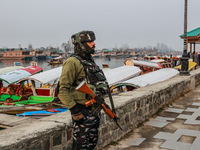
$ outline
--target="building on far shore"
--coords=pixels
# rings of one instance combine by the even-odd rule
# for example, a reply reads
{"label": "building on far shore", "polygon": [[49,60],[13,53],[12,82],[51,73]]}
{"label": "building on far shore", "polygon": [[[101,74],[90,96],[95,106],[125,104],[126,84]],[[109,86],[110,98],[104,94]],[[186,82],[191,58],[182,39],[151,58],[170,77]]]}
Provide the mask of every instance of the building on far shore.
{"label": "building on far shore", "polygon": [[18,60],[25,59],[32,59],[32,55],[30,54],[30,50],[28,49],[0,49],[0,57],[1,61],[3,59],[20,59]]}

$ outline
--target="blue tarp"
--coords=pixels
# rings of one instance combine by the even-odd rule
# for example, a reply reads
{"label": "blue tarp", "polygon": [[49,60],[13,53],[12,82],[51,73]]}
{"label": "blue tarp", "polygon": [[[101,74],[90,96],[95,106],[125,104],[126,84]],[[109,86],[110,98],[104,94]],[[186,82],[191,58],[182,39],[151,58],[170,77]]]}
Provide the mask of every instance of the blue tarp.
{"label": "blue tarp", "polygon": [[60,108],[54,109],[52,110],[58,111],[60,112],[51,112],[44,110],[36,111],[26,112],[19,114],[15,114],[18,116],[28,116],[35,115],[39,114],[37,115],[42,114],[54,114],[64,112],[68,110],[66,107],[64,108]]}

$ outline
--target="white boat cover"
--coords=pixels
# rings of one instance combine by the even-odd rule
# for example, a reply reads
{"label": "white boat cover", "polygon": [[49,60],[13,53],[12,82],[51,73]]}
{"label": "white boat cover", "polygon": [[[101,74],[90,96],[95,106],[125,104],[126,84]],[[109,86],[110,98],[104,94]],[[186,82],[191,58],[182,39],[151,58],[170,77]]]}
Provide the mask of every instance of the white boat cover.
{"label": "white boat cover", "polygon": [[24,70],[13,70],[15,71],[11,71],[3,74],[0,74],[0,80],[2,80],[9,84],[12,84],[23,78],[27,77],[31,75],[32,74]]}
{"label": "white boat cover", "polygon": [[19,82],[23,81],[24,80],[33,80],[38,82],[42,84],[44,84],[48,83],[57,79],[61,76],[62,68],[63,67],[59,67],[52,69],[42,72],[39,73],[31,76],[29,77],[24,78],[18,81]]}
{"label": "white boat cover", "polygon": [[55,60],[62,59],[64,58],[62,56],[58,56],[60,57],[50,58]]}
{"label": "white boat cover", "polygon": [[151,60],[150,62],[159,63],[165,62],[165,60],[163,59],[153,59],[155,60]]}
{"label": "white boat cover", "polygon": [[111,68],[104,68],[101,70],[105,73],[107,71],[111,70]]}
{"label": "white boat cover", "polygon": [[124,82],[122,83],[127,83],[132,84],[137,86],[142,87],[156,83],[166,80],[173,77],[174,76],[180,73],[178,72],[180,71],[175,70],[177,69],[169,68],[164,68],[166,69],[162,69],[152,72],[136,77],[129,80],[127,80]]}
{"label": "white boat cover", "polygon": [[140,65],[150,67],[158,68],[162,68],[162,66],[160,64],[152,62],[144,61],[136,60],[130,59],[133,63],[135,65]]}
{"label": "white boat cover", "polygon": [[122,67],[118,67],[110,70],[105,71],[104,73],[107,79],[109,86],[111,86],[120,82],[122,82],[129,79],[139,75],[141,71],[138,67],[132,66],[120,66]]}
{"label": "white boat cover", "polygon": [[8,67],[0,68],[0,74],[2,74],[15,70],[22,68],[25,68],[21,66],[12,66]]}

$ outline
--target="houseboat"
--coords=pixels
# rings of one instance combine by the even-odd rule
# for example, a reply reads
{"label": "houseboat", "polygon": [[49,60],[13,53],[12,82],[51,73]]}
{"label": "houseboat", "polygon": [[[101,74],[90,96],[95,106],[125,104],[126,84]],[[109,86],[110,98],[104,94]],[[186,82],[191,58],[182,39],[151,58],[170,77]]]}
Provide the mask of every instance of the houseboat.
{"label": "houseboat", "polygon": [[112,50],[104,49],[102,51],[102,57],[109,58],[111,57]]}
{"label": "houseboat", "polygon": [[0,55],[1,56],[0,59],[3,60],[7,60],[14,59],[12,60],[17,59],[21,60],[24,59],[32,59],[32,55],[30,54],[30,50],[28,49],[3,49],[5,50],[1,50]]}
{"label": "houseboat", "polygon": [[35,57],[38,59],[46,59],[47,57],[47,55],[44,50],[37,49],[36,51],[35,49]]}

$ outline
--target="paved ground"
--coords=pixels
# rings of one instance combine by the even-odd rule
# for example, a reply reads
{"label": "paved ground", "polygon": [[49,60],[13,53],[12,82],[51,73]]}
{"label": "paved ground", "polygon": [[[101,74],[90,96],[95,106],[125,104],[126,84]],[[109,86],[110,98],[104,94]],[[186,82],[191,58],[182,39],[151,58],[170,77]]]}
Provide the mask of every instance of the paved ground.
{"label": "paved ground", "polygon": [[174,101],[170,106],[163,109],[160,113],[149,119],[149,121],[144,123],[144,125],[138,128],[131,133],[125,138],[113,145],[108,146],[103,150],[200,150],[200,86],[195,89],[189,93],[182,97]]}

